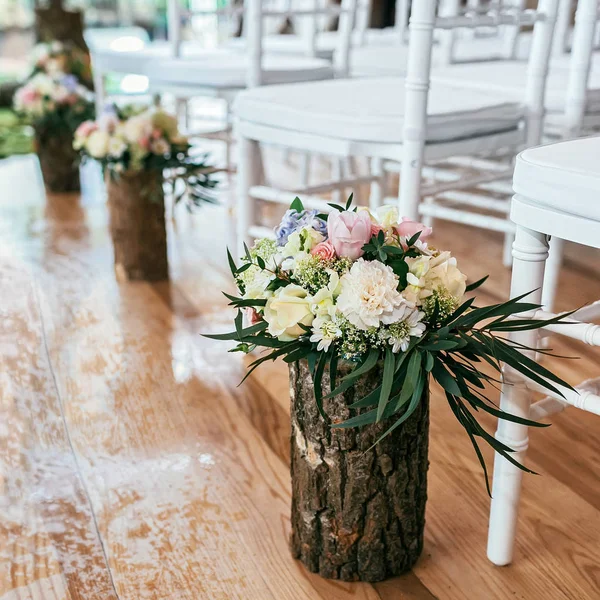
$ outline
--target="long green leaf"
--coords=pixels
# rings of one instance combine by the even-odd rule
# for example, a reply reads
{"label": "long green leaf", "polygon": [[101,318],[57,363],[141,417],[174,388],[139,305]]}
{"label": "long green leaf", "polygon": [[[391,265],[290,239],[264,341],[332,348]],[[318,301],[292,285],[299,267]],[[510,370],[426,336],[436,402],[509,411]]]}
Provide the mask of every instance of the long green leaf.
{"label": "long green leaf", "polygon": [[395,366],[396,358],[390,346],[388,346],[385,353],[383,375],[383,379],[377,412],[377,423],[381,420],[384,410],[388,402],[394,378]]}
{"label": "long green leaf", "polygon": [[[239,333],[242,337],[246,337],[253,334],[266,330],[268,327],[268,323],[264,321],[256,324],[248,327],[249,328],[242,329]],[[235,331],[224,334],[202,334],[202,336],[210,339],[221,340],[239,340],[238,332]]]}

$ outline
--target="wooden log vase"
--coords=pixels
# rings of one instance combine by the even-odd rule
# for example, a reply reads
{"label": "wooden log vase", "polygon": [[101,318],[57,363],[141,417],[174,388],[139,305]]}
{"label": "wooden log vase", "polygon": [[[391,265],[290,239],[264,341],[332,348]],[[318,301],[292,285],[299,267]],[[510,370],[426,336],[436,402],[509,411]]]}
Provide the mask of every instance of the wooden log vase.
{"label": "wooden log vase", "polygon": [[162,171],[125,172],[117,177],[107,176],[107,184],[110,219],[109,223],[114,249],[115,272],[118,281],[161,281],[169,279],[167,251],[167,237],[165,223],[165,210]]}
{"label": "wooden log vase", "polygon": [[36,148],[46,189],[53,193],[60,193],[75,192],[80,190],[80,181],[79,162],[77,153],[73,148],[73,132],[66,128],[58,132],[35,131]]}
{"label": "wooden log vase", "polygon": [[[311,571],[332,579],[375,582],[406,572],[414,565],[422,552],[427,494],[429,408],[429,392],[427,386],[419,406],[413,415],[374,447],[374,443],[394,421],[390,420],[356,429],[334,429],[321,416],[316,405],[313,385],[307,362],[301,361],[290,365],[291,418],[291,463],[292,499],[290,544],[292,553]],[[348,406],[363,397],[381,384],[383,367],[379,365],[366,374],[352,387],[342,394],[323,401],[323,408],[332,422],[341,422],[352,416]],[[327,369],[323,376],[324,396],[331,389]],[[339,366],[338,378],[349,372],[349,365]]]}

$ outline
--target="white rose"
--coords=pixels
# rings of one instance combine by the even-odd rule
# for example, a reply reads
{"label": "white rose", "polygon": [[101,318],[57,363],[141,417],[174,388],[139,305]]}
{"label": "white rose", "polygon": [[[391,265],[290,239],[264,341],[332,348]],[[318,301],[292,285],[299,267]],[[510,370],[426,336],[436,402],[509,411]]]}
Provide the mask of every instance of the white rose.
{"label": "white rose", "polygon": [[85,143],[85,148],[90,155],[95,158],[104,158],[108,152],[110,137],[106,131],[96,130],[90,134]]}
{"label": "white rose", "polygon": [[311,311],[311,299],[307,291],[299,286],[291,284],[276,291],[273,297],[267,300],[264,312],[264,317],[268,324],[268,332],[282,341],[293,341],[306,332],[300,325],[310,327],[315,317]]}
{"label": "white rose", "polygon": [[466,283],[466,277],[457,267],[456,259],[451,256],[449,252],[442,252],[436,256],[421,256],[417,258],[410,258],[406,260],[409,267],[407,278],[408,287],[403,291],[403,296],[409,301],[419,304],[426,298],[432,294],[435,289],[444,288],[455,298],[460,301],[465,293]]}
{"label": "white rose", "polygon": [[150,135],[152,131],[152,125],[146,114],[142,114],[131,118],[124,124],[123,130],[126,141],[130,143],[137,143],[143,138]]}

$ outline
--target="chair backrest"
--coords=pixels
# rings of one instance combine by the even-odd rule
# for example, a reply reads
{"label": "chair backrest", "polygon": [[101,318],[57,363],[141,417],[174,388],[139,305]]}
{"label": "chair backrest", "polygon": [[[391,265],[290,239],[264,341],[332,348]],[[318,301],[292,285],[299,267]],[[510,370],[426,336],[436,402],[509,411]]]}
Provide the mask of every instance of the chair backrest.
{"label": "chair backrest", "polygon": [[420,0],[413,3],[409,27],[408,69],[405,84],[405,99],[403,145],[400,184],[400,207],[403,215],[416,220],[421,185],[421,172],[424,158],[427,122],[427,103],[431,70],[431,58],[434,27],[449,29],[460,27],[476,27],[492,25],[534,24],[532,47],[528,64],[528,72],[524,103],[526,114],[526,145],[535,145],[540,142],[543,120],[545,87],[558,0],[539,0],[538,9],[526,9],[517,15],[514,11],[505,12],[501,11],[493,15],[479,14],[436,18],[436,0]]}
{"label": "chair backrest", "polygon": [[[439,15],[448,18],[453,17],[485,15],[489,18],[485,26],[486,37],[493,36],[498,42],[492,52],[488,51],[480,56],[474,57],[478,60],[493,60],[512,59],[516,58],[518,43],[518,39],[522,24],[519,18],[526,8],[526,0],[490,0],[486,2],[479,0],[467,0],[466,6],[462,6],[461,0],[440,0],[439,7]],[[441,36],[440,59],[441,64],[454,64],[462,61],[457,57],[457,46],[462,43],[469,43],[477,31],[476,27],[467,28],[474,35],[466,36],[461,28],[446,29]],[[502,15],[514,15],[514,21],[510,23],[494,23],[493,17]],[[463,42],[460,38],[467,38]]]}
{"label": "chair backrest", "polygon": [[570,59],[569,70],[565,107],[565,119],[563,137],[570,138],[578,137],[581,132],[585,115],[587,101],[589,76],[594,45],[595,32],[599,14],[598,9],[598,0],[579,0],[577,6],[573,42]]}
{"label": "chair backrest", "polygon": [[338,39],[338,44],[335,56],[335,67],[338,74],[344,76],[348,73],[349,58],[352,32],[356,15],[357,0],[343,0],[340,7],[332,6],[320,7],[317,0],[311,0],[313,7],[301,9],[264,10],[261,0],[245,0],[244,7],[244,17],[246,25],[246,51],[250,62],[247,80],[247,87],[255,87],[263,84],[263,51],[262,44],[265,18],[280,15],[286,15],[300,17],[311,17],[327,14],[339,14]]}

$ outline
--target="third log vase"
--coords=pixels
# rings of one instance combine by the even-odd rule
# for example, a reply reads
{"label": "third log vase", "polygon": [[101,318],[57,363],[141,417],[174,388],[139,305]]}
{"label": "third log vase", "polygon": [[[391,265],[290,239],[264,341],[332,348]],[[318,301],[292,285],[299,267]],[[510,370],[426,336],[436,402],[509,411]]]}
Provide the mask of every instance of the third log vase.
{"label": "third log vase", "polygon": [[73,134],[69,129],[62,131],[50,133],[46,131],[40,131],[36,130],[35,135],[37,152],[45,186],[51,193],[61,193],[76,192],[80,190],[80,181],[79,162],[77,153],[73,148]]}
{"label": "third log vase", "polygon": [[158,170],[146,170],[138,172],[124,172],[117,177],[107,174],[108,199],[110,215],[110,229],[114,250],[115,272],[118,281],[159,281],[168,280],[167,234],[165,224],[165,209],[162,172]]}
{"label": "third log vase", "polygon": [[[332,429],[320,415],[314,397],[314,387],[307,362],[303,360],[290,365],[292,510],[290,547],[294,557],[300,559],[309,570],[324,577],[349,581],[376,582],[409,571],[422,553],[427,493],[429,408],[429,390],[426,386],[419,406],[410,418],[375,446],[375,442],[395,420],[388,420],[356,429]],[[381,385],[383,366],[379,365],[358,380],[355,385],[342,394],[323,401],[323,408],[333,423],[343,421],[354,415],[347,407]],[[323,374],[323,395],[330,391],[329,372]],[[338,379],[349,372],[349,365],[339,365]]]}

